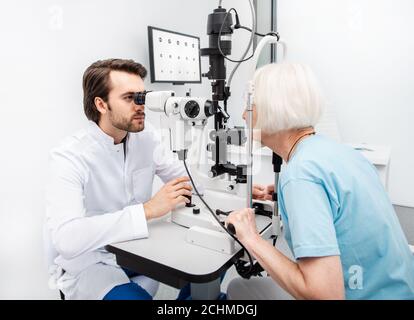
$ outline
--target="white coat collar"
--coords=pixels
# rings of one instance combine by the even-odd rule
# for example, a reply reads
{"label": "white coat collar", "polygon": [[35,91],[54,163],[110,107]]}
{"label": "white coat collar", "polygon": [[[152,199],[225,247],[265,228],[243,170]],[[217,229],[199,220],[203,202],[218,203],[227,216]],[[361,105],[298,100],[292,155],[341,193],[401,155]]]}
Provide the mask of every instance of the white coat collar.
{"label": "white coat collar", "polygon": [[121,143],[117,145],[114,143],[114,139],[103,131],[94,121],[89,121],[89,131],[92,135],[93,137],[97,138],[97,139],[113,149],[118,149],[123,148],[123,144]]}

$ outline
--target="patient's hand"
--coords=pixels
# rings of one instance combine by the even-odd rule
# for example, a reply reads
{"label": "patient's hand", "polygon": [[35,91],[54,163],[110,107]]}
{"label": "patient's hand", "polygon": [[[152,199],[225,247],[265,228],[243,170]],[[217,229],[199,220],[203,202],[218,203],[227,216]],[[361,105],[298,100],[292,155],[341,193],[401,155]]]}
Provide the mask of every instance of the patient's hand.
{"label": "patient's hand", "polygon": [[255,238],[259,235],[257,230],[255,218],[254,210],[250,208],[247,208],[235,211],[230,213],[226,220],[226,228],[230,223],[235,227],[236,235],[240,241],[244,244],[250,240]]}
{"label": "patient's hand", "polygon": [[253,199],[260,200],[272,200],[272,196],[274,192],[274,185],[263,186],[263,185],[254,184],[253,187],[253,191],[252,193]]}

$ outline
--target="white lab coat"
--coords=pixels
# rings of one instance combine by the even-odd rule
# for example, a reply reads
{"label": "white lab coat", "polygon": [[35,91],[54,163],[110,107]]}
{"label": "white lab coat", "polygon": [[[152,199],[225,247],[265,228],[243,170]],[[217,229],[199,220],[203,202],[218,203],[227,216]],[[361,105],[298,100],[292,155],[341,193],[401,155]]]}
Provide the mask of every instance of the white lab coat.
{"label": "white lab coat", "polygon": [[144,131],[137,133],[129,133],[126,144],[126,159],[124,159],[124,144],[114,145],[113,139],[102,131],[94,122],[90,122],[89,127],[68,138],[58,147],[50,152],[50,174],[46,198],[46,226],[52,240],[52,244],[58,254],[54,261],[52,278],[68,299],[101,299],[114,287],[130,281],[121,268],[116,264],[114,255],[104,249],[105,245],[117,242],[148,237],[147,224],[142,204],[151,198],[153,180],[155,173],[165,182],[186,174],[184,167],[179,161],[174,159],[170,151],[163,148],[158,137],[148,122]]}

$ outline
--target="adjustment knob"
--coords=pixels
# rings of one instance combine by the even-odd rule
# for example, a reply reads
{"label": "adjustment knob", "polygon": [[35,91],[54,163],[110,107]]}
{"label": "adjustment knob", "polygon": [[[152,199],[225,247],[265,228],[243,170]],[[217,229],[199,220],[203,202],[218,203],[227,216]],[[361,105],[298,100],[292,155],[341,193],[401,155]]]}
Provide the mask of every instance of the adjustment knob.
{"label": "adjustment knob", "polygon": [[199,105],[196,101],[192,100],[190,100],[185,104],[184,109],[185,114],[190,118],[195,118],[199,115],[200,111],[200,109]]}

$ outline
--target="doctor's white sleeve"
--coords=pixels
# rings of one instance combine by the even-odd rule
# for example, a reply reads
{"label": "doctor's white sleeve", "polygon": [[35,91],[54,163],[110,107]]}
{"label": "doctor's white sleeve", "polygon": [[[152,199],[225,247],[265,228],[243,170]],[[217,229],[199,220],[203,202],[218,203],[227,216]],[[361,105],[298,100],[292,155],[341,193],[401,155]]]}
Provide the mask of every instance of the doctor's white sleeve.
{"label": "doctor's white sleeve", "polygon": [[[166,183],[176,178],[184,176],[188,176],[187,172],[185,169],[183,161],[178,160],[174,153],[164,146],[162,142],[158,140],[155,140],[156,148],[155,146],[153,157],[155,165],[155,172],[161,179],[165,183]],[[202,194],[204,193],[204,188],[196,180],[194,182],[198,191]],[[187,165],[191,175],[191,172],[188,163],[187,164]]]}
{"label": "doctor's white sleeve", "polygon": [[156,141],[156,146],[154,150],[153,158],[155,166],[155,172],[161,179],[165,183],[166,183],[176,178],[183,176],[188,176],[184,166],[183,162],[178,160],[172,152],[163,146],[162,142]]}
{"label": "doctor's white sleeve", "polygon": [[81,165],[70,160],[66,155],[56,152],[52,152],[50,158],[50,168],[49,179],[46,194],[46,225],[56,251],[66,259],[70,259],[89,251],[93,251],[112,243],[147,237],[148,232],[144,209],[142,204],[128,206],[121,210],[100,215],[86,217],[85,213],[83,185],[87,175]]}

